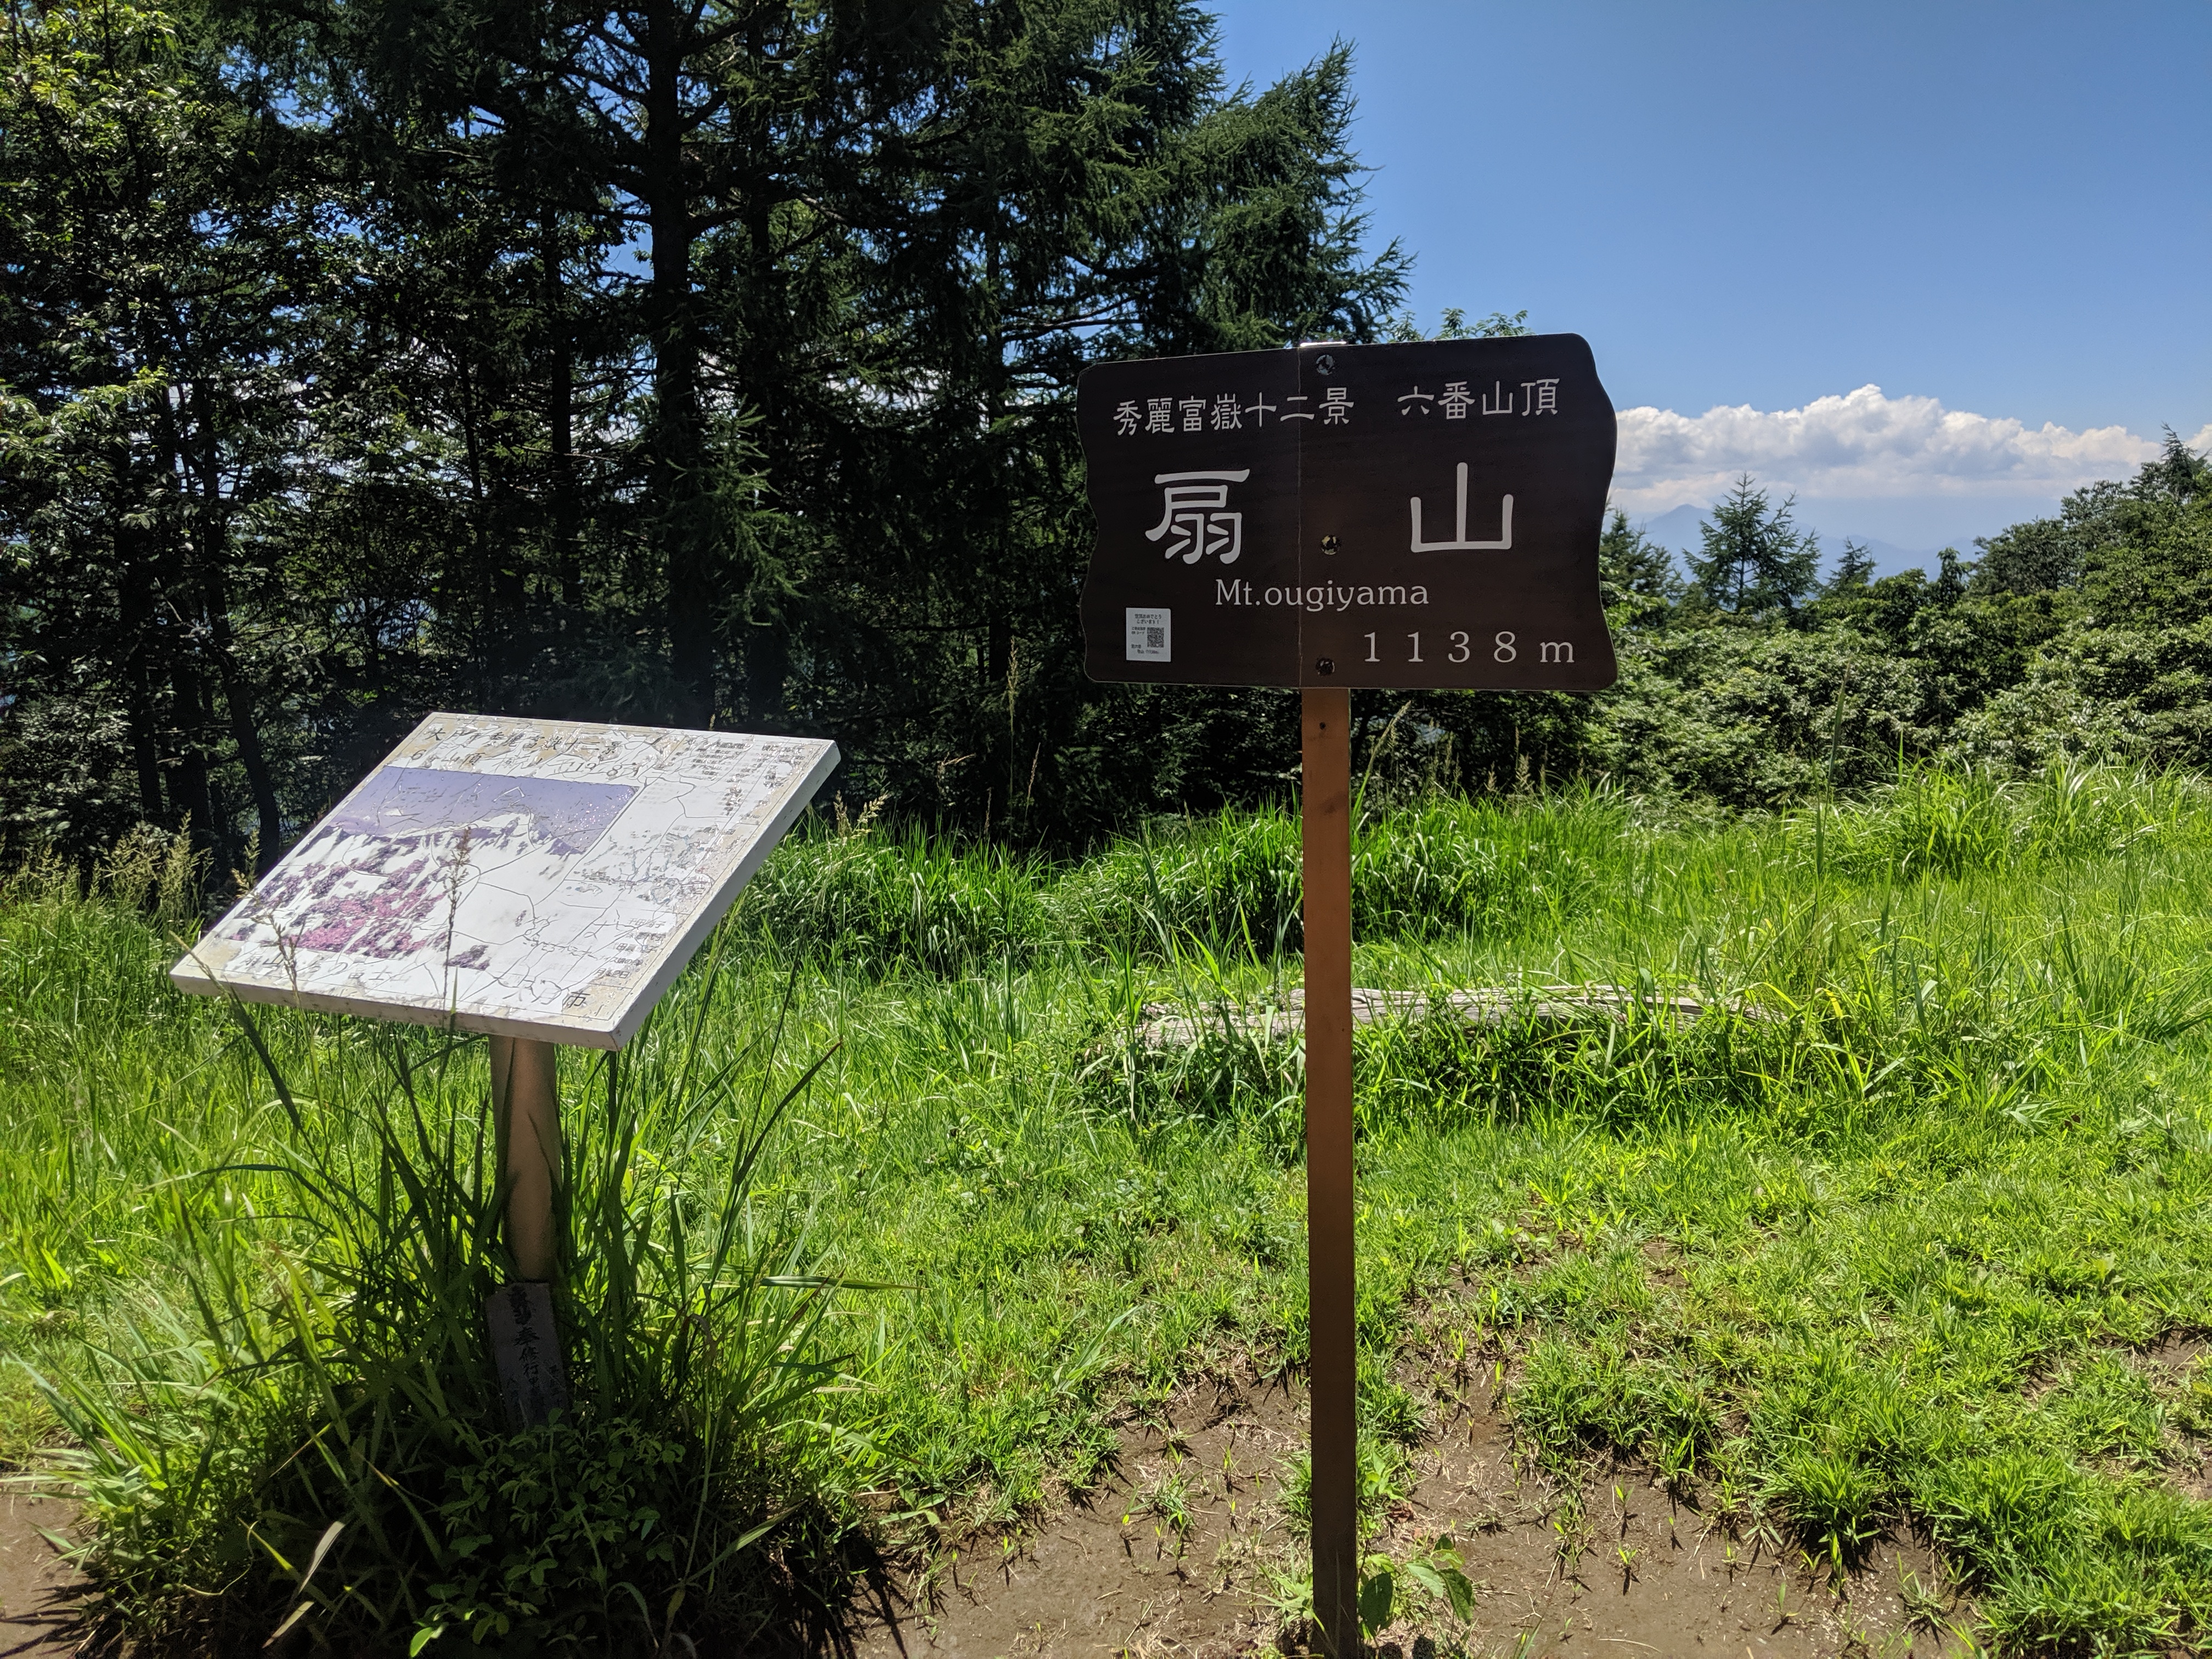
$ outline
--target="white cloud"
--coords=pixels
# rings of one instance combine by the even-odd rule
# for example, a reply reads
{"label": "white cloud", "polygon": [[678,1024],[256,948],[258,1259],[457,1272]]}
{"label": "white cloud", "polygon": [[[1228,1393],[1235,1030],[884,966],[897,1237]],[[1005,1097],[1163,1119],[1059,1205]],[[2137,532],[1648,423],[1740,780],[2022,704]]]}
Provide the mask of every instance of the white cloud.
{"label": "white cloud", "polygon": [[[2160,443],[2114,425],[2077,432],[2050,422],[2033,429],[2019,421],[1947,410],[1933,397],[1889,398],[1869,384],[1844,396],[1822,397],[1799,409],[1772,411],[1719,405],[1696,417],[1646,406],[1621,410],[1614,500],[1632,513],[1662,510],[1685,501],[1711,501],[1746,471],[1772,490],[1808,499],[2060,495],[2100,478],[2124,478],[2159,452]],[[2212,424],[2190,441],[2200,452],[2212,443]]]}

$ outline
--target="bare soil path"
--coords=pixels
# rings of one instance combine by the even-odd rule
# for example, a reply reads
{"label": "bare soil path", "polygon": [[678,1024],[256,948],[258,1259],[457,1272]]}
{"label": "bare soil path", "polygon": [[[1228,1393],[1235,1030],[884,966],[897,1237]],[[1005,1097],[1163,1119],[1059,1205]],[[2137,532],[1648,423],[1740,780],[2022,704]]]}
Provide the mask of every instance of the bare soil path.
{"label": "bare soil path", "polygon": [[[1881,1547],[1840,1596],[1796,1554],[1731,1535],[1654,1486],[1647,1471],[1627,1467],[1593,1475],[1575,1497],[1516,1462],[1503,1417],[1480,1404],[1451,1416],[1415,1457],[1410,1492],[1392,1511],[1379,1547],[1401,1559],[1438,1534],[1449,1534],[1477,1589],[1473,1620],[1462,1628],[1437,1605],[1395,1622],[1380,1645],[1381,1659],[1437,1659],[1455,1652],[1509,1659],[1636,1659],[1652,1654],[1716,1659],[1932,1659],[1961,1650],[1942,1621],[1966,1621],[1969,1610],[1938,1593],[1942,1578],[1926,1549],[1909,1542]],[[1115,1477],[1008,1539],[980,1535],[897,1586],[895,1617],[867,1616],[856,1632],[860,1659],[1104,1655],[1220,1659],[1276,1650],[1281,1622],[1272,1605],[1295,1558],[1282,1483],[1306,1433],[1303,1390],[1249,1378],[1200,1385],[1177,1397],[1158,1420],[1125,1428]],[[61,1659],[76,1648],[76,1579],[40,1530],[65,1531],[71,1514],[61,1501],[0,1490],[0,1659]]]}
{"label": "bare soil path", "polygon": [[60,1501],[0,1488],[0,1659],[54,1659],[74,1651],[78,1641],[76,1592],[79,1582],[40,1529],[64,1533],[72,1519],[69,1507]]}
{"label": "bare soil path", "polygon": [[[1798,1553],[1732,1536],[1653,1486],[1648,1471],[1623,1468],[1593,1476],[1581,1492],[1579,1526],[1568,1493],[1516,1462],[1505,1423],[1492,1409],[1462,1411],[1416,1456],[1413,1491],[1392,1512],[1381,1547],[1401,1559],[1437,1534],[1449,1533],[1477,1589],[1473,1620],[1462,1628],[1438,1605],[1394,1624],[1380,1644],[1382,1659],[1429,1658],[1457,1651],[1527,1659],[1631,1659],[1651,1654],[1732,1659],[1928,1659],[1960,1649],[1941,1625],[1969,1613],[1936,1592],[1942,1578],[1927,1550],[1909,1543],[1880,1547],[1839,1597]],[[1302,1392],[1249,1382],[1198,1388],[1175,1401],[1164,1420],[1125,1430],[1118,1476],[1009,1541],[983,1535],[902,1584],[899,1617],[871,1621],[859,1634],[861,1659],[900,1656],[1167,1655],[1209,1659],[1275,1649],[1279,1622],[1268,1603],[1292,1558],[1281,1479],[1305,1435]]]}

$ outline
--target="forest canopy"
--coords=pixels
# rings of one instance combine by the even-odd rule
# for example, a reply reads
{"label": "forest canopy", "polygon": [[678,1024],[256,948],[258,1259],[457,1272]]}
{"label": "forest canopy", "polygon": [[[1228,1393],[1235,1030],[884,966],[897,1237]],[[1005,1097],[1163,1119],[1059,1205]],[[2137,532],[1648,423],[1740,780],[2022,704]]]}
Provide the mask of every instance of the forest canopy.
{"label": "forest canopy", "polygon": [[[191,831],[225,866],[272,853],[431,708],[827,733],[846,750],[842,796],[979,832],[1066,845],[1152,812],[1273,795],[1295,758],[1295,705],[1286,694],[1092,685],[1083,678],[1074,602],[1091,534],[1071,412],[1075,376],[1092,359],[1407,337],[1406,249],[1367,250],[1346,46],[1265,88],[1228,83],[1204,9],[1163,0],[851,0],[851,3],[380,4],[373,0],[204,0],[171,7],[11,3],[0,63],[0,842],[83,854],[142,820]],[[2198,764],[2211,761],[2212,531],[2203,461],[2174,441],[2159,462],[1920,573],[1875,580],[1853,548],[1834,562],[1751,479],[1715,506],[1687,576],[1616,514],[1603,553],[1624,678],[1601,697],[1416,697],[1393,726],[1389,766],[1468,788],[1607,776],[1624,787],[1753,806],[1867,783],[1933,757],[2016,768],[2059,750]],[[1446,313],[1443,333],[1515,331],[1522,318]],[[1401,703],[1376,696],[1374,732]]]}

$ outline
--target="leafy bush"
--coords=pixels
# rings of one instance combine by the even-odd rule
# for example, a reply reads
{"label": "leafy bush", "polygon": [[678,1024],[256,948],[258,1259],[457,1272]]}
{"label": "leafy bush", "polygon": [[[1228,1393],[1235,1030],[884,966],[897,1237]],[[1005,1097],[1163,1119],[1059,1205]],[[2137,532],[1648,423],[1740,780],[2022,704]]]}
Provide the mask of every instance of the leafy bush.
{"label": "leafy bush", "polygon": [[1925,874],[1953,878],[2118,854],[2143,841],[2202,834],[2191,817],[2203,799],[2203,784],[2191,776],[2071,760],[2062,755],[2021,777],[1989,767],[1917,767],[1849,809],[1796,814],[1790,824],[1800,856],[1820,860],[1837,872],[1863,877],[1886,870],[1906,878]]}
{"label": "leafy bush", "polygon": [[1059,885],[1053,896],[1054,908],[1068,933],[1139,952],[1158,952],[1187,939],[1231,950],[1248,943],[1260,955],[1298,945],[1302,842],[1298,818],[1277,808],[1252,813],[1224,812],[1213,817],[1154,823],[1143,836],[1118,842]]}
{"label": "leafy bush", "polygon": [[1752,1018],[1716,1011],[1693,1021],[1678,1017],[1663,1004],[1625,1008],[1620,1017],[1556,1018],[1540,1011],[1533,990],[1526,1005],[1494,1024],[1471,1024],[1452,1012],[1415,1022],[1383,1022],[1361,1033],[1358,1050],[1364,1087],[1359,1109],[1363,1127],[1419,1123],[1436,1128],[1481,1121],[1566,1119],[1616,1131],[1722,1118],[1807,1128],[1835,1071],[1830,1036],[1812,1021]]}
{"label": "leafy bush", "polygon": [[836,833],[811,825],[787,838],[746,890],[738,915],[741,926],[784,954],[824,959],[877,974],[902,964],[936,973],[954,972],[973,960],[1037,944],[1050,933],[1040,893],[1039,868],[999,847],[962,848],[914,827],[896,835],[869,828]]}
{"label": "leafy bush", "polygon": [[1221,1127],[1251,1138],[1279,1162],[1289,1164],[1302,1154],[1304,1142],[1304,1054],[1297,1030],[1287,1019],[1276,1030],[1258,1033],[1234,1029],[1201,1030],[1194,1042],[1152,1046],[1118,1036],[1093,1055],[1079,1077],[1090,1099],[1150,1132],[1186,1123]]}
{"label": "leafy bush", "polygon": [[[1066,933],[1143,952],[1170,951],[1178,941],[1194,940],[1212,950],[1268,954],[1302,948],[1302,842],[1297,817],[1272,809],[1158,826],[1145,837],[1118,843],[1060,883],[1050,898]],[[1352,847],[1352,889],[1355,937],[1421,939],[1460,934],[1491,938],[1509,933],[1535,917],[1568,915],[1585,896],[1589,872],[1573,842],[1553,839],[1528,822],[1547,815],[1532,802],[1498,806],[1436,799],[1413,809],[1382,814],[1362,824]]]}
{"label": "leafy bush", "polygon": [[[328,1643],[410,1651],[623,1651],[817,1624],[830,1616],[854,1547],[819,1392],[839,1368],[822,1331],[835,1286],[808,1272],[805,1237],[790,1218],[756,1206],[750,1176],[784,1104],[745,1101],[726,1077],[693,1089],[683,1062],[604,1063],[588,1091],[571,1087],[564,1160],[565,1267],[557,1301],[575,1405],[541,1429],[509,1432],[485,1336],[484,1300],[507,1278],[487,1092],[473,1044],[385,1033],[353,1048],[309,1043],[308,1091],[298,1094],[252,1022],[245,1037],[264,1057],[288,1127],[250,1164],[211,1170],[166,1192],[179,1245],[175,1294],[134,1310],[127,1350],[85,1349],[47,1390],[76,1446],[52,1461],[96,1523],[85,1561],[117,1631],[232,1653],[296,1624]],[[289,1212],[256,1213],[233,1182],[246,1175],[276,1176],[292,1196]],[[679,1154],[712,1119],[731,1137],[725,1175]],[[647,1119],[679,1156],[641,1158]]]}

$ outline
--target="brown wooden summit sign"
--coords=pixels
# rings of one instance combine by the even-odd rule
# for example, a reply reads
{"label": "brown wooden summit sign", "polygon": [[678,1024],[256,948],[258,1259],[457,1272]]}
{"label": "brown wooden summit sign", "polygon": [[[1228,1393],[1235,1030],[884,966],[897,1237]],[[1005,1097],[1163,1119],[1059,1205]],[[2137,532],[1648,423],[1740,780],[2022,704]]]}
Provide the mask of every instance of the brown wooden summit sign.
{"label": "brown wooden summit sign", "polygon": [[1612,684],[1616,672],[1598,588],[1597,546],[1615,454],[1615,415],[1583,338],[1562,334],[1374,346],[1318,344],[1284,350],[1096,364],[1082,375],[1077,408],[1099,535],[1081,607],[1089,674],[1097,680],[1250,685],[1595,690]]}
{"label": "brown wooden summit sign", "polygon": [[1615,453],[1615,415],[1582,337],[1559,335],[1382,346],[1310,345],[1290,350],[1099,364],[1083,374],[1077,407],[1099,535],[1081,605],[1088,672],[1096,680],[1303,687],[1301,770],[1313,1589],[1322,1648],[1334,1659],[1360,1653],[1361,1554],[1358,1518],[1351,958],[1350,690],[1355,687],[1597,690],[1616,677],[1599,592],[1598,542]]}

